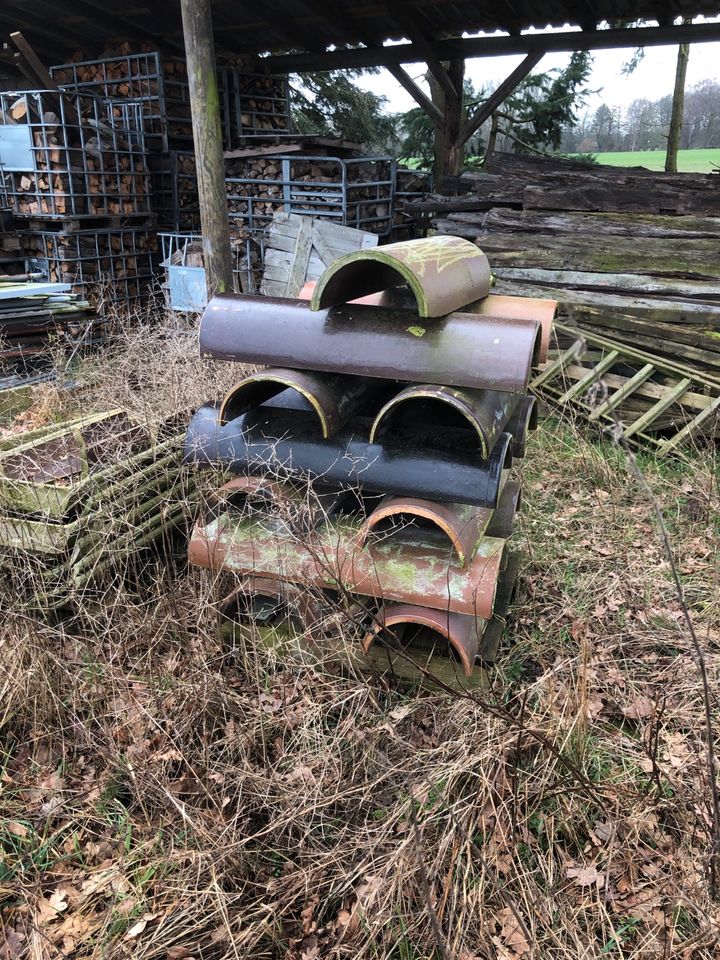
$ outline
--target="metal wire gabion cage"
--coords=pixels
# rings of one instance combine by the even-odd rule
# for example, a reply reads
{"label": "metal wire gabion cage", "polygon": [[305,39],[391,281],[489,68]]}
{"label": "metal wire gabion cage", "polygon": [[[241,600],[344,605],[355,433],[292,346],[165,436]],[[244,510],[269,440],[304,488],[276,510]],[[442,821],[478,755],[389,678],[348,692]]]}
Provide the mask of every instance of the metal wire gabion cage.
{"label": "metal wire gabion cage", "polygon": [[123,217],[150,214],[152,209],[148,166],[142,128],[141,104],[125,101],[120,103],[84,95],[54,91],[0,92],[0,170],[9,207],[17,217],[55,220],[72,218]]}

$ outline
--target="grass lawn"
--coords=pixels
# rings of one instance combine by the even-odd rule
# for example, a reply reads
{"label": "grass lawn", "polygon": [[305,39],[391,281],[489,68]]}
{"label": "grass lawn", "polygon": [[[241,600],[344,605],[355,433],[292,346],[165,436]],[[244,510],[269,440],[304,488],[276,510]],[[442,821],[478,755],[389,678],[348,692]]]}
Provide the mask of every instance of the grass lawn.
{"label": "grass lawn", "polygon": [[[646,151],[594,153],[599,163],[615,166],[642,166],[653,170],[660,171],[664,170],[665,154],[664,150]],[[683,172],[709,172],[720,166],[720,149],[695,149],[678,151],[678,171]]]}

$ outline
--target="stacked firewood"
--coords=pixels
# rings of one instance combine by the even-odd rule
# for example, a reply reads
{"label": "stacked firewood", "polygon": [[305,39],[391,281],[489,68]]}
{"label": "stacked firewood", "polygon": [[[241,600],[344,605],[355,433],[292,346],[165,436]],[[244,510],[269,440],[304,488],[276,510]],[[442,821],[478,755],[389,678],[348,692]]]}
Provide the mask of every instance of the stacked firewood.
{"label": "stacked firewood", "polygon": [[245,135],[262,131],[288,131],[290,124],[287,77],[245,73],[233,66],[221,67],[218,73],[221,118],[226,149],[230,149]]}
{"label": "stacked firewood", "polygon": [[[131,44],[125,43],[105,51],[98,60],[85,60],[78,53],[70,62],[50,68],[54,79],[63,86],[117,100],[142,100],[146,134],[163,136],[163,149],[168,150],[179,141],[189,142],[192,138],[191,114],[186,62],[179,58],[167,58],[150,49],[134,52]],[[287,131],[290,123],[287,78],[246,72],[242,67],[225,66],[218,69],[218,85],[223,133],[226,149],[231,149],[243,136],[261,131]]]}
{"label": "stacked firewood", "polygon": [[247,220],[254,225],[268,222],[277,210],[289,212],[327,217],[337,222],[383,234],[389,233],[392,217],[392,160],[377,159],[291,156],[274,155],[249,158],[231,158],[226,161],[226,177],[229,215],[232,220]]}
{"label": "stacked firewood", "polygon": [[5,191],[10,207],[16,216],[55,219],[89,216],[124,216],[150,213],[148,169],[137,112],[126,110],[123,118],[132,125],[130,130],[115,127],[106,105],[96,98],[65,93],[35,92],[0,93],[0,124],[29,126],[25,170],[8,170],[3,173]]}
{"label": "stacked firewood", "polygon": [[71,283],[73,291],[96,303],[106,296],[119,303],[134,303],[145,296],[152,281],[157,250],[157,235],[146,228],[120,227],[116,228],[82,230],[74,232],[30,231],[22,236],[23,248],[29,263],[45,275],[49,281]]}
{"label": "stacked firewood", "polygon": [[[93,94],[116,101],[131,100],[141,104],[145,134],[162,136],[165,147],[169,138],[192,139],[192,131],[186,63],[180,58],[163,58],[155,51],[145,49],[136,53],[128,42],[104,51],[99,59],[85,61],[79,52],[67,63],[51,67],[50,72],[57,83],[65,88]],[[114,108],[115,116],[121,115],[122,107],[118,102]]]}

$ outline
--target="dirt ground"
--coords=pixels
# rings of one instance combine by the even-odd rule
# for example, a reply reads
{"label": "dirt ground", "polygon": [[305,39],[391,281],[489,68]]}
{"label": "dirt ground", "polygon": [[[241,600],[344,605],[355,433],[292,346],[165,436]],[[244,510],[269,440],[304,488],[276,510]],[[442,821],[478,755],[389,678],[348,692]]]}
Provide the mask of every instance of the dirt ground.
{"label": "dirt ground", "polygon": [[[178,562],[158,562],[140,589],[116,583],[71,621],[45,623],[10,594],[0,598],[0,959],[141,958],[164,960],[364,958],[482,960],[613,958],[715,958],[720,956],[720,910],[710,885],[713,822],[702,682],[652,504],[621,449],[592,437],[582,424],[542,421],[521,467],[525,497],[514,540],[523,557],[518,592],[490,689],[472,695],[405,691],[321,668],[287,671],[250,640],[240,656],[222,641],[209,577]],[[715,457],[706,449],[669,464],[643,454],[637,459],[667,526],[687,605],[706,661],[715,729],[720,665],[720,506]],[[147,331],[79,372],[89,406],[125,405],[151,422],[223,393],[238,371],[198,361],[195,333],[179,329],[168,338]],[[50,390],[44,401],[52,416],[77,402]]]}

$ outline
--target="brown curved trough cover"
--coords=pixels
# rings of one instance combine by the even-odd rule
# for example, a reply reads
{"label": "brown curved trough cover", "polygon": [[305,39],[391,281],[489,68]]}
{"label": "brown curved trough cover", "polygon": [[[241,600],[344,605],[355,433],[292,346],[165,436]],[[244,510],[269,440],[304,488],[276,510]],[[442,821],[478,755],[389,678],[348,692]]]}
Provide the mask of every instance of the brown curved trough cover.
{"label": "brown curved trough cover", "polygon": [[[321,615],[317,601],[308,591],[299,589],[297,586],[275,579],[250,576],[222,600],[219,606],[220,613],[229,618],[238,601],[265,598],[278,601],[292,614],[296,615],[303,629],[309,629],[318,623]],[[252,620],[252,613],[248,615]]]}
{"label": "brown curved trough cover", "polygon": [[492,390],[476,390],[431,384],[412,384],[399,392],[382,407],[372,425],[369,439],[371,443],[378,442],[379,434],[391,429],[390,424],[400,409],[416,407],[419,423],[425,415],[425,402],[429,401],[457,414],[465,420],[468,426],[477,437],[479,450],[483,458],[488,458],[495,443],[504,430],[507,423],[520,399],[518,395]]}
{"label": "brown curved trough cover", "polygon": [[453,236],[435,236],[388,244],[380,247],[352,252],[338,259],[324,271],[313,292],[311,304],[313,310],[336,306],[407,283],[415,298],[418,316],[424,318],[442,316],[488,295],[491,282],[490,264],[484,253],[471,241]]}
{"label": "brown curved trough cover", "polygon": [[455,311],[423,327],[414,311],[353,304],[312,312],[305,301],[232,294],[213,297],[203,315],[200,327],[200,354],[223,360],[243,361],[302,370],[308,369],[368,377],[525,393],[533,366],[538,362],[541,337],[538,321],[484,317],[482,321],[472,314]]}
{"label": "brown curved trough cover", "polygon": [[287,390],[293,391],[306,401],[308,408],[315,413],[322,436],[327,439],[350,420],[375,393],[387,395],[384,382],[350,375],[334,374],[275,367],[271,367],[249,375],[233,387],[222,401],[219,416],[220,425],[224,425]]}

